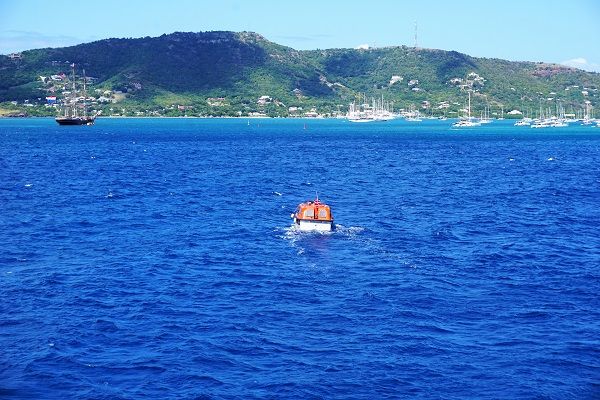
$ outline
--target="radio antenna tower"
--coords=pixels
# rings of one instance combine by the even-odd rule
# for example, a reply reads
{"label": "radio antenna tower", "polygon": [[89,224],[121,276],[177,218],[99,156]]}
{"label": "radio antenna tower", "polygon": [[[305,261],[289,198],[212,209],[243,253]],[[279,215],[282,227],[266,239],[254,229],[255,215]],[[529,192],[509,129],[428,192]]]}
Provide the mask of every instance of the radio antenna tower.
{"label": "radio antenna tower", "polygon": [[414,48],[416,49],[418,46],[418,28],[417,21],[415,21],[414,26]]}

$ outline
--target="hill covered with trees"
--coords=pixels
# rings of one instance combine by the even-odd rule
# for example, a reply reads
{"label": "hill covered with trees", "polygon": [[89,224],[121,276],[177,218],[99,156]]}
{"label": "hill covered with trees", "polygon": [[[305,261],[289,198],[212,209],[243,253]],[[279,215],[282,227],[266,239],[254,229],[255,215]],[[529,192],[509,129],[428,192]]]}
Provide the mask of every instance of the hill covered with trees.
{"label": "hill covered with trees", "polygon": [[109,39],[63,48],[36,49],[0,57],[0,108],[26,111],[30,115],[54,114],[54,108],[45,106],[47,96],[58,96],[69,87],[70,65],[75,63],[79,75],[84,68],[90,85],[88,92],[94,108],[106,115],[262,115],[280,116],[303,115],[313,109],[323,115],[347,110],[348,104],[359,99],[383,98],[397,109],[412,107],[431,114],[453,116],[465,105],[466,91],[472,91],[475,113],[489,107],[494,114],[514,109],[528,112],[560,105],[568,112],[577,113],[588,103],[594,105],[597,101],[600,75],[554,64],[519,62],[471,57],[457,52],[401,46],[369,49],[338,49],[299,51],[269,41],[257,33],[212,32],[186,33],[177,32],[169,35],[131,39]]}

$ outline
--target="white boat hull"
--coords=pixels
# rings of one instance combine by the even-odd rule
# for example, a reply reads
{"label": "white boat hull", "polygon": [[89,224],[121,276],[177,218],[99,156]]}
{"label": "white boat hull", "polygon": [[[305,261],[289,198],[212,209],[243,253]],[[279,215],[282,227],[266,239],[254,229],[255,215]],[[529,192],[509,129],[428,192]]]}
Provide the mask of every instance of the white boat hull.
{"label": "white boat hull", "polygon": [[482,125],[480,123],[467,121],[468,122],[458,122],[453,124],[452,126],[456,128],[475,127]]}
{"label": "white boat hull", "polygon": [[332,231],[333,227],[333,221],[323,221],[303,220],[299,220],[295,219],[295,223],[300,231],[312,231],[327,232]]}
{"label": "white boat hull", "polygon": [[359,123],[375,122],[376,120],[372,118],[365,118],[363,119],[349,119],[350,122]]}

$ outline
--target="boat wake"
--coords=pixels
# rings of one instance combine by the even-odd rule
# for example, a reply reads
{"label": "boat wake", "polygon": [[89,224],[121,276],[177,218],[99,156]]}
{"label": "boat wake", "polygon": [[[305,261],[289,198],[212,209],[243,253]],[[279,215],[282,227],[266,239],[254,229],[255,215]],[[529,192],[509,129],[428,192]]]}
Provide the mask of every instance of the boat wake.
{"label": "boat wake", "polygon": [[361,233],[365,232],[365,228],[356,226],[347,227],[340,224],[335,224],[333,231],[306,231],[300,230],[296,224],[289,226],[276,228],[277,236],[282,239],[288,242],[290,246],[294,249],[298,255],[305,254],[308,248],[322,248],[329,239],[337,239],[355,241],[355,240],[368,241],[371,239],[365,238],[360,238]]}
{"label": "boat wake", "polygon": [[359,233],[364,231],[364,227],[346,227],[340,224],[334,224],[334,229],[330,231],[306,231],[299,229],[297,225],[295,224],[289,226],[277,228],[276,230],[282,233],[278,236],[288,240],[292,240],[302,238],[326,236],[335,236],[354,237]]}
{"label": "boat wake", "polygon": [[343,252],[346,246],[342,242],[350,242],[353,249],[359,248],[366,252],[374,256],[382,262],[389,262],[411,268],[417,268],[418,266],[412,258],[404,252],[400,252],[396,249],[392,249],[383,242],[374,237],[370,231],[363,227],[357,226],[346,226],[339,224],[335,224],[335,229],[327,232],[313,231],[302,231],[294,225],[290,226],[276,228],[277,237],[286,241],[298,256],[313,258],[321,254],[329,254],[330,250],[337,248]]}
{"label": "boat wake", "polygon": [[365,231],[365,228],[361,227],[353,227],[355,226],[347,227],[340,224],[335,224],[335,230],[332,232],[336,233],[341,236],[348,238],[353,238],[357,237],[360,233]]}

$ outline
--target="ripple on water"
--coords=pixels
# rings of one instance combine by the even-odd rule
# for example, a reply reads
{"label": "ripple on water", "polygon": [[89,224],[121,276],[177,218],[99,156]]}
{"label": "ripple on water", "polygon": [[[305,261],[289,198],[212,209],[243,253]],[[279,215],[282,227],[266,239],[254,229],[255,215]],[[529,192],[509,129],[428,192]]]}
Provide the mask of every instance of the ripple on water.
{"label": "ripple on water", "polygon": [[[356,127],[342,121],[310,121],[305,131],[300,120],[265,120],[248,125],[246,120],[148,119],[101,119],[83,135],[55,127],[52,120],[39,119],[23,121],[0,120],[0,172],[2,213],[0,235],[0,340],[3,348],[0,398],[161,398],[166,393],[175,398],[301,397],[380,398],[592,398],[597,391],[598,309],[600,244],[597,233],[600,163],[600,135],[570,127],[560,133],[519,131],[508,122],[496,121],[485,129],[456,133],[446,122],[426,121],[417,126],[400,121]],[[337,228],[331,233],[298,232],[290,223],[289,211],[316,191],[333,206]]]}

